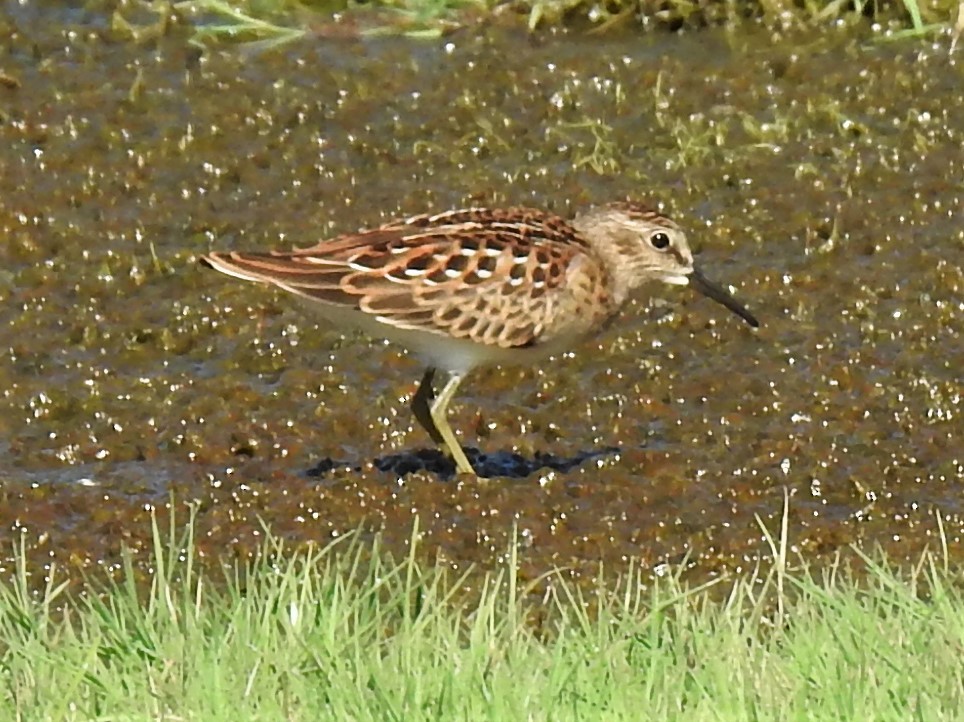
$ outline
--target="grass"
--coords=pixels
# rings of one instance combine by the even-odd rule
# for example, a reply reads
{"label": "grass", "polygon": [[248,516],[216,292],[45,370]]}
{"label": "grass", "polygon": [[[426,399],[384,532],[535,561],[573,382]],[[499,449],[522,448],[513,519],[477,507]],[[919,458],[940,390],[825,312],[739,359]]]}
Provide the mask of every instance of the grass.
{"label": "grass", "polygon": [[586,592],[550,575],[537,583],[548,591],[538,598],[517,577],[515,547],[506,566],[471,583],[419,562],[416,543],[407,559],[387,561],[377,546],[347,539],[325,549],[287,550],[280,540],[267,540],[259,562],[249,567],[228,566],[223,579],[198,570],[189,524],[186,535],[156,530],[153,571],[140,584],[130,563],[121,582],[90,580],[89,593],[69,598],[54,578],[40,592],[30,592],[31,570],[20,564],[16,577],[0,586],[0,718],[14,720],[475,720],[957,720],[964,701],[964,607],[959,574],[937,556],[926,556],[915,567],[896,573],[881,559],[862,558],[869,571],[857,578],[839,561],[819,572],[789,564],[786,532],[771,542],[777,561],[773,569],[690,589],[672,577],[652,581],[635,566]]}
{"label": "grass", "polygon": [[453,30],[497,17],[519,17],[529,30],[563,25],[575,20],[590,24],[598,32],[633,23],[676,28],[709,24],[733,24],[750,17],[776,30],[809,26],[824,27],[839,21],[872,17],[881,21],[881,40],[918,39],[949,32],[955,45],[964,21],[964,3],[960,0],[932,0],[928,4],[913,0],[760,0],[742,4],[726,1],[699,3],[689,0],[670,0],[654,3],[637,0],[613,0],[605,4],[586,0],[525,0],[509,3],[493,0],[312,0],[169,0],[150,4],[143,0],[135,0],[143,5],[136,14],[156,14],[157,20],[139,24],[125,18],[129,10],[116,10],[113,20],[114,28],[135,40],[154,37],[168,27],[168,17],[183,15],[194,28],[193,42],[203,46],[220,42],[240,42],[257,51],[313,36],[352,37],[397,34],[418,38],[435,38]]}

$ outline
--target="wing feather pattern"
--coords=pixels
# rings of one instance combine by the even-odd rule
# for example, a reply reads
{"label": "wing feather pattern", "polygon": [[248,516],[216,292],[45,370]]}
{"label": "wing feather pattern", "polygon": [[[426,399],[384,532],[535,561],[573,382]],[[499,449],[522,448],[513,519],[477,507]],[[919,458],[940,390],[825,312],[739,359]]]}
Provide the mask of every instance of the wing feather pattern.
{"label": "wing feather pattern", "polygon": [[240,252],[212,253],[201,259],[213,268],[242,279],[270,284],[319,303],[359,310],[397,328],[416,329],[506,348],[536,345],[559,313],[570,309],[565,287],[568,269],[588,262],[598,270],[590,247],[567,221],[542,211],[518,208],[501,210],[472,209],[412,217],[404,221],[323,242],[313,247],[289,252],[248,253]]}

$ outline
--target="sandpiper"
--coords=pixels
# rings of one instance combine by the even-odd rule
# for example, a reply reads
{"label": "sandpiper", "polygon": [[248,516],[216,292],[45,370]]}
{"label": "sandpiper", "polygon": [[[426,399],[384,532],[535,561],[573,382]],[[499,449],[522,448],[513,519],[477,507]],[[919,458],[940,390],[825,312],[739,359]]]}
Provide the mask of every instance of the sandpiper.
{"label": "sandpiper", "polygon": [[[307,300],[328,320],[401,344],[422,359],[427,367],[410,406],[415,417],[436,444],[448,451],[460,473],[475,473],[446,419],[448,406],[465,375],[476,366],[488,364],[526,364],[564,350],[605,327],[636,289],[653,279],[675,285],[690,285],[757,328],[758,320],[723,288],[711,282],[696,267],[683,230],[669,218],[637,203],[621,202],[595,207],[569,221],[546,211],[521,207],[501,209],[473,208],[419,215],[322,242],[310,248],[290,251],[209,253],[201,262],[235,278],[273,285]],[[437,368],[447,372],[448,378],[437,398],[432,384]]]}

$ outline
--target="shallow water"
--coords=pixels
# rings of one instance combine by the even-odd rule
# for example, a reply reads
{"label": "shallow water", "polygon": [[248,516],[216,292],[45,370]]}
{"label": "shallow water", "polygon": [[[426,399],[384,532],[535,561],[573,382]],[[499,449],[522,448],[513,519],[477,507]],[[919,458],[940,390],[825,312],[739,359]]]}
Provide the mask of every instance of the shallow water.
{"label": "shallow water", "polygon": [[[751,29],[673,35],[531,38],[508,30],[465,32],[438,42],[318,40],[255,56],[230,48],[199,54],[178,31],[156,43],[114,42],[96,14],[44,15],[7,5],[12,33],[1,69],[20,84],[0,87],[0,338],[1,540],[21,539],[39,565],[55,561],[70,573],[96,564],[114,569],[122,542],[138,550],[150,544],[149,509],[197,503],[202,550],[246,556],[259,545],[264,525],[292,540],[326,540],[357,528],[384,532],[389,549],[404,549],[416,514],[425,549],[454,566],[498,561],[515,527],[525,542],[521,560],[533,577],[555,565],[584,576],[633,558],[654,571],[683,560],[698,578],[747,567],[771,554],[757,519],[775,531],[788,493],[790,543],[814,561],[857,543],[911,559],[944,532],[950,554],[961,559],[964,522],[961,395],[964,234],[964,110],[957,101],[964,74],[945,44],[875,43],[852,32],[774,40]],[[627,197],[653,201],[686,226],[707,274],[730,287],[765,324],[759,331],[687,289],[659,288],[635,301],[607,333],[538,368],[482,369],[464,383],[450,418],[467,443],[512,475],[487,481],[453,480],[406,408],[422,370],[395,347],[329,330],[281,295],[204,271],[195,258],[210,249],[303,246],[402,214],[472,205],[530,204],[569,213],[577,206]]]}

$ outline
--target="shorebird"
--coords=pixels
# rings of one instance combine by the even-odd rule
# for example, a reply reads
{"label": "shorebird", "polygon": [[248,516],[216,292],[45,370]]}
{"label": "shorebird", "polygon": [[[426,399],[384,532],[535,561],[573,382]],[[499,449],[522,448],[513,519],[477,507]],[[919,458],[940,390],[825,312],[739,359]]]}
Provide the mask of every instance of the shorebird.
{"label": "shorebird", "polygon": [[[724,289],[706,278],[696,267],[683,230],[668,217],[634,202],[619,202],[593,208],[569,220],[542,210],[518,207],[502,209],[472,208],[410,217],[322,242],[309,248],[289,251],[208,253],[201,262],[234,278],[275,286],[308,301],[326,320],[401,344],[427,365],[410,407],[416,419],[435,443],[451,454],[459,473],[475,473],[447,420],[447,409],[465,375],[477,365],[527,364],[565,350],[608,325],[637,288],[651,281],[690,286],[734,312],[754,328],[759,321]],[[436,399],[433,382],[438,368],[449,374]]]}

